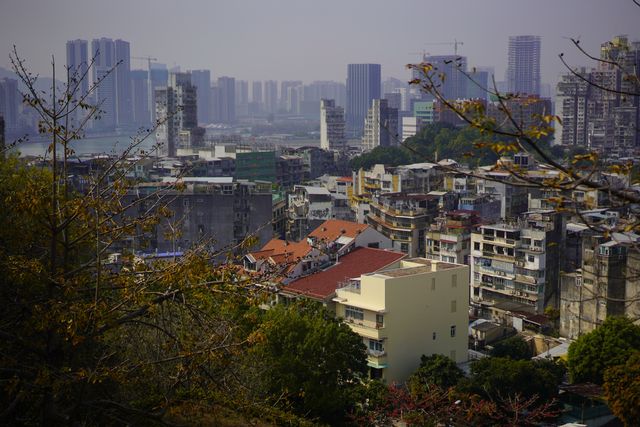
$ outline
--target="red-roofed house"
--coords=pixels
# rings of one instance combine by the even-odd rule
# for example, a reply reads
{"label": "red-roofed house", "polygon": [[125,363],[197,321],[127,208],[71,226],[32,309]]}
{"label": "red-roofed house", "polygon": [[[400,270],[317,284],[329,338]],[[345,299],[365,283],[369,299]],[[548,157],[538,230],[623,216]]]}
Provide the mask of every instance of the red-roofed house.
{"label": "red-roofed house", "polygon": [[260,250],[245,255],[244,260],[244,268],[249,271],[261,273],[268,272],[282,277],[282,282],[284,283],[299,276],[308,271],[312,271],[322,265],[328,263],[329,259],[329,255],[323,253],[317,248],[312,247],[305,239],[299,242],[291,242],[284,240],[276,239],[272,239]]}
{"label": "red-roofed house", "polygon": [[393,241],[367,224],[361,224],[348,221],[331,219],[324,222],[307,236],[307,241],[314,247],[328,248],[330,252],[336,252],[340,255],[346,253],[354,247],[365,247],[385,249],[391,249]]}
{"label": "red-roofed house", "polygon": [[355,249],[338,259],[337,263],[319,272],[294,280],[280,290],[278,299],[304,297],[319,301],[323,303],[333,310],[335,304],[332,300],[337,288],[353,283],[359,280],[360,275],[374,272],[397,263],[407,255],[403,253],[371,248],[362,247]]}

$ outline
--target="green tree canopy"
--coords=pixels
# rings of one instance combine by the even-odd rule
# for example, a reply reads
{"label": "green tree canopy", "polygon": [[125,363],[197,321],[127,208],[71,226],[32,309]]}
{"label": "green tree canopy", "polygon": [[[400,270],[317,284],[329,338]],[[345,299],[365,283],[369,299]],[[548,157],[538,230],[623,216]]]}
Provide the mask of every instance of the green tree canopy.
{"label": "green tree canopy", "polygon": [[610,367],[605,371],[604,378],[604,383],[605,395],[609,407],[616,416],[624,422],[625,426],[634,426],[640,419],[640,352],[635,352],[624,364]]}
{"label": "green tree canopy", "polygon": [[518,395],[528,398],[536,396],[542,400],[546,401],[556,396],[558,391],[558,386],[562,381],[565,371],[565,367],[550,360],[515,360],[507,358],[487,357],[474,362],[471,367],[471,377],[462,388],[492,400]]}
{"label": "green tree canopy", "polygon": [[302,415],[308,415],[333,424],[341,421],[349,408],[353,407],[354,389],[358,386],[359,378],[363,377],[366,371],[366,349],[361,338],[340,320],[336,318],[319,304],[304,303],[285,307],[280,305],[268,311],[263,322],[261,332],[265,339],[253,349],[263,368],[263,382],[268,395],[290,404],[295,412]]}
{"label": "green tree canopy", "polygon": [[622,317],[610,317],[593,331],[582,336],[570,345],[568,352],[568,365],[571,381],[576,383],[585,382],[592,382],[598,384],[603,384],[606,369],[613,366],[624,364],[634,352],[640,350],[640,326],[634,324],[630,319]]}
{"label": "green tree canopy", "polygon": [[525,360],[530,359],[533,355],[529,344],[519,335],[516,335],[505,339],[495,344],[491,352],[491,356],[496,357],[504,357],[516,360]]}
{"label": "green tree canopy", "polygon": [[462,371],[453,360],[445,356],[439,354],[435,354],[430,356],[422,355],[419,368],[409,377],[408,382],[409,388],[414,395],[428,393],[428,388],[433,385],[446,389],[456,386],[460,380],[464,376]]}

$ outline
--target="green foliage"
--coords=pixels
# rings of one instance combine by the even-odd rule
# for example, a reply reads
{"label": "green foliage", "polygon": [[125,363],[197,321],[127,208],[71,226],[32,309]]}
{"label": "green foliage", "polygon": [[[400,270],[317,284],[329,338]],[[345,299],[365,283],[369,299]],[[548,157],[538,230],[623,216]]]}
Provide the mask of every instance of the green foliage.
{"label": "green foliage", "polygon": [[406,150],[396,147],[384,147],[380,146],[375,148],[371,151],[360,156],[353,158],[350,162],[350,166],[351,170],[368,169],[376,164],[386,164],[384,165],[394,166],[411,163],[412,158]]}
{"label": "green foliage", "polygon": [[565,371],[564,366],[549,360],[515,360],[507,358],[488,357],[473,362],[471,369],[471,377],[461,388],[492,400],[518,395],[527,398],[536,396],[543,401],[547,401],[557,396],[558,386],[562,381]]}
{"label": "green foliage", "polygon": [[530,346],[523,338],[516,334],[515,336],[505,339],[495,344],[491,353],[491,357],[504,357],[516,360],[525,360],[530,359],[533,355]]}
{"label": "green foliage", "polygon": [[463,376],[462,370],[458,367],[454,361],[447,357],[439,354],[428,356],[422,355],[420,366],[409,378],[407,382],[410,390],[413,395],[422,395],[428,393],[431,386],[435,385],[441,388],[446,389],[456,386]]}
{"label": "green foliage", "polygon": [[595,330],[582,336],[569,346],[568,357],[568,365],[571,381],[575,383],[588,382],[603,384],[606,369],[613,366],[624,364],[634,352],[640,350],[640,326],[634,324],[630,319],[622,317],[609,317]]}
{"label": "green foliage", "polygon": [[640,419],[640,352],[635,352],[624,364],[610,367],[605,371],[604,378],[604,383],[605,395],[609,407],[616,416],[624,422],[625,426],[634,426]]}
{"label": "green foliage", "polygon": [[355,390],[359,380],[366,373],[366,349],[361,338],[340,320],[336,318],[321,305],[308,303],[288,306],[277,306],[267,313],[262,324],[261,333],[264,339],[253,349],[263,368],[263,379],[267,394],[272,397],[277,404],[288,403],[296,413],[316,418],[334,424],[342,420],[347,410],[355,405]]}

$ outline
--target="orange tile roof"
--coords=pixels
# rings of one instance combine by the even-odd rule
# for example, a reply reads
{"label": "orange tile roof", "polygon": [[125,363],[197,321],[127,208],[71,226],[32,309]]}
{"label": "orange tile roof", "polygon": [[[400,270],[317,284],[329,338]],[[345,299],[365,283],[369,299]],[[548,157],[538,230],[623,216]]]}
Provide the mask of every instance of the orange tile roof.
{"label": "orange tile roof", "polygon": [[312,249],[308,242],[304,239],[298,242],[293,242],[277,239],[271,239],[258,253],[266,251],[273,251],[270,255],[272,257],[275,255],[282,255],[286,254],[295,259],[302,258],[308,254]]}
{"label": "orange tile roof", "polygon": [[348,221],[331,219],[326,221],[308,235],[321,240],[330,241],[334,241],[343,236],[354,238],[370,226]]}
{"label": "orange tile roof", "polygon": [[341,177],[336,180],[338,182],[353,182],[353,178],[352,177],[344,176],[346,177]]}
{"label": "orange tile roof", "polygon": [[338,263],[322,271],[303,277],[292,282],[283,288],[283,291],[299,294],[318,299],[326,299],[334,294],[338,284],[348,279],[360,277],[363,274],[370,273],[381,269],[405,257],[403,253],[371,248],[357,248],[340,258]]}

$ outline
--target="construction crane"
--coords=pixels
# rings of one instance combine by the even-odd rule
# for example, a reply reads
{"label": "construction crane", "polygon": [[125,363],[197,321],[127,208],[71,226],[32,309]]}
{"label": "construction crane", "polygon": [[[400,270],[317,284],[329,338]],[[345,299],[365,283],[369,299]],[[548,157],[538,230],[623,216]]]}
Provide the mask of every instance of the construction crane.
{"label": "construction crane", "polygon": [[453,45],[454,47],[454,54],[457,55],[457,53],[458,45],[462,46],[464,43],[461,41],[457,41],[457,39],[454,39],[454,42],[442,42],[424,43],[427,45]]}
{"label": "construction crane", "polygon": [[429,53],[425,50],[420,51],[422,52],[410,52],[407,54],[412,55],[421,55],[421,57],[420,61],[424,61],[424,59]]}
{"label": "construction crane", "polygon": [[158,59],[154,57],[148,56],[141,57],[133,56],[130,58],[132,59],[147,60],[148,64],[148,70],[150,74],[151,66],[151,61],[157,61]]}

